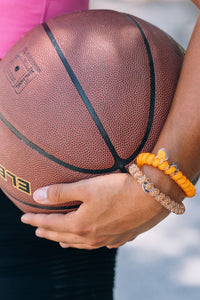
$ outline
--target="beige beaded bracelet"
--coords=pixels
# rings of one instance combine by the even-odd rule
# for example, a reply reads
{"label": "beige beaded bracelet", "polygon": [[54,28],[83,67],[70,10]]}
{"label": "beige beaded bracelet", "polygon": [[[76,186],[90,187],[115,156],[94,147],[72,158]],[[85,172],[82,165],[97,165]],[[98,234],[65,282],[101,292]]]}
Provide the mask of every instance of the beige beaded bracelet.
{"label": "beige beaded bracelet", "polygon": [[134,164],[133,164],[129,166],[129,172],[134,178],[138,183],[142,184],[143,191],[147,193],[151,196],[164,207],[170,211],[178,215],[181,214],[183,214],[185,211],[185,207],[183,203],[178,203],[170,198],[171,197],[167,196],[158,189],[154,187],[155,186],[151,183],[149,181],[147,178],[138,166]]}

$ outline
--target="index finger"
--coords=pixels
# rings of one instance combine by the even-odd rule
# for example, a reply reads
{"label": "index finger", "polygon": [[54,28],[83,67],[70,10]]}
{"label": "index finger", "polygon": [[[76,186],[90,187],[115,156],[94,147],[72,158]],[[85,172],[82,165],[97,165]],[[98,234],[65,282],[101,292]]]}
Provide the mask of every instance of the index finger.
{"label": "index finger", "polygon": [[49,230],[60,232],[69,232],[69,233],[73,232],[73,231],[75,220],[76,211],[66,214],[37,214],[29,213],[25,214],[21,217],[21,221],[26,224],[28,224],[37,227],[43,228]]}

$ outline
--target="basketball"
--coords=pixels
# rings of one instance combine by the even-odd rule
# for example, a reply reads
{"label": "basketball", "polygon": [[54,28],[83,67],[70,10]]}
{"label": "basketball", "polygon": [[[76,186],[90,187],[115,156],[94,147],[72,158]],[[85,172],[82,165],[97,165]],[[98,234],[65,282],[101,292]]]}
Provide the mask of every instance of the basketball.
{"label": "basketball", "polygon": [[73,201],[58,206],[54,205],[48,206],[40,205],[33,200],[32,194],[37,188],[57,183],[67,183],[114,172],[127,172],[128,167],[141,151],[151,152],[158,138],[168,114],[177,84],[183,59],[183,52],[178,44],[163,31],[140,18],[123,13],[106,10],[90,10],[59,16],[37,26],[20,39],[9,51],[0,63],[0,187],[16,206],[24,212],[46,213],[57,212],[68,212],[79,207],[80,201]]}

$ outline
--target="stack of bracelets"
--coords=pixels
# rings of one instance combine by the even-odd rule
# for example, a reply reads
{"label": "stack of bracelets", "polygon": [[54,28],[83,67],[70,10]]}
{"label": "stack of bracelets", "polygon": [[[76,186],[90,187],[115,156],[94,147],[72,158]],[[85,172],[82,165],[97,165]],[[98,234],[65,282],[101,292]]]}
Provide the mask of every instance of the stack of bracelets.
{"label": "stack of bracelets", "polygon": [[156,155],[151,153],[140,153],[137,157],[136,161],[137,165],[133,164],[129,166],[129,172],[134,178],[138,183],[142,184],[143,191],[147,193],[160,203],[167,209],[172,212],[176,214],[183,214],[185,211],[185,207],[183,203],[179,203],[173,200],[168,196],[163,193],[150,182],[140,168],[144,165],[148,165],[157,168],[162,171],[166,174],[170,176],[172,180],[174,180],[178,185],[184,192],[186,197],[192,197],[196,195],[196,190],[194,186],[183,174],[179,169],[178,164],[169,164],[167,151],[164,149],[160,149]]}

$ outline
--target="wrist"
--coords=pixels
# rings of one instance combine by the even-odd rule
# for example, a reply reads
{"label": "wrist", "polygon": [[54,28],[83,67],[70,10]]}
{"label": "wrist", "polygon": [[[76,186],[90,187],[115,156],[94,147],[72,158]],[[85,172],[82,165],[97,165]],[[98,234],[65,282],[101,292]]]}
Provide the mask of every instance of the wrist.
{"label": "wrist", "polygon": [[158,169],[151,166],[145,165],[142,168],[142,170],[146,176],[146,177],[150,179],[150,180],[154,185],[156,187],[165,194],[169,196],[172,199],[179,203],[183,200],[185,196],[184,193],[180,187],[167,175]]}

